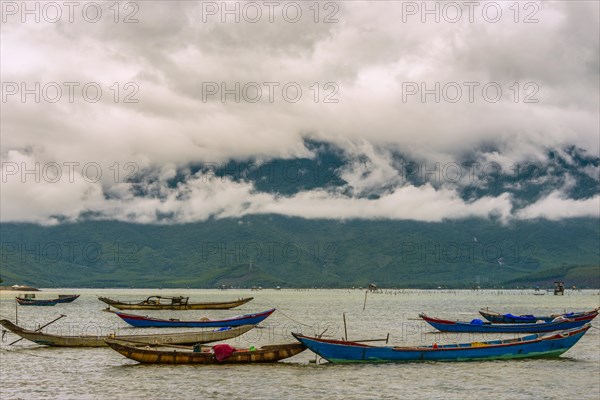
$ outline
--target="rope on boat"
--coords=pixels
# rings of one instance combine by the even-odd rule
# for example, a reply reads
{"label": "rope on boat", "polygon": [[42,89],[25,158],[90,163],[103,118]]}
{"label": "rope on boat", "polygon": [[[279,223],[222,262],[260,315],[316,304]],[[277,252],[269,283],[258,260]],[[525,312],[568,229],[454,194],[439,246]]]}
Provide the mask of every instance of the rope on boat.
{"label": "rope on boat", "polygon": [[279,309],[276,310],[283,315],[285,317],[298,324],[309,327],[311,327],[314,325],[310,325],[302,323],[292,318],[284,313]]}

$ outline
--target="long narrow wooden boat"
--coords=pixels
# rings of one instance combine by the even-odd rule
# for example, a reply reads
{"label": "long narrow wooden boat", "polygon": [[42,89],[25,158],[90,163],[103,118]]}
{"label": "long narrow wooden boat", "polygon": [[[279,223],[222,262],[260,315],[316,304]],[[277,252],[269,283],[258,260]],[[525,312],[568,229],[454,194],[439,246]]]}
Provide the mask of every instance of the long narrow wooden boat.
{"label": "long narrow wooden boat", "polygon": [[141,301],[122,301],[114,300],[104,297],[99,297],[98,299],[112,307],[122,310],[158,310],[165,309],[176,310],[225,309],[235,308],[251,301],[253,297],[244,298],[232,301],[222,302],[207,302],[189,303],[189,297],[151,296]]}
{"label": "long narrow wooden boat", "polygon": [[231,326],[232,327],[243,325],[257,325],[273,313],[276,309],[271,309],[266,311],[258,313],[248,314],[220,320],[212,320],[206,319],[198,320],[184,321],[177,319],[161,319],[129,314],[118,312],[113,312],[127,323],[135,327],[198,327],[202,328]]}
{"label": "long narrow wooden boat", "polygon": [[33,297],[22,298],[20,297],[16,297],[16,300],[19,305],[46,306],[53,306],[57,304],[64,303],[68,303],[72,302],[81,295],[59,295],[59,297],[54,299],[36,299]]}
{"label": "long narrow wooden boat", "polygon": [[595,312],[571,319],[560,319],[556,321],[539,323],[497,324],[486,322],[476,319],[470,322],[466,322],[446,320],[429,317],[424,314],[419,315],[422,319],[435,328],[440,331],[445,332],[482,333],[537,333],[548,332],[571,329],[580,327],[594,319],[599,314]]}
{"label": "long narrow wooden boat", "polygon": [[270,363],[291,357],[304,351],[306,348],[303,344],[297,343],[263,346],[256,349],[236,349],[229,355],[220,361],[218,361],[214,353],[205,348],[204,351],[183,350],[179,349],[165,350],[159,350],[148,348],[133,346],[125,342],[111,339],[107,339],[106,342],[111,348],[126,357],[141,363],[156,364],[235,364],[258,363]]}
{"label": "long narrow wooden boat", "polygon": [[571,348],[587,331],[592,325],[588,324],[579,328],[551,334],[538,334],[512,339],[456,344],[419,346],[414,347],[373,346],[355,342],[332,340],[310,337],[292,333],[296,339],[320,356],[333,363],[355,363],[359,362],[372,363],[423,361],[465,361],[507,359],[557,357]]}
{"label": "long narrow wooden boat", "polygon": [[207,343],[225,340],[237,337],[254,328],[255,325],[243,325],[238,327],[228,328],[221,328],[216,330],[204,331],[183,332],[162,334],[134,335],[104,336],[81,335],[69,336],[56,335],[28,330],[14,324],[6,319],[1,319],[0,323],[4,328],[23,338],[41,345],[60,347],[107,347],[105,340],[108,337],[137,343],[148,344],[166,344],[189,345],[199,343]]}
{"label": "long narrow wooden boat", "polygon": [[551,322],[558,317],[562,317],[570,319],[579,317],[598,312],[598,309],[589,311],[565,313],[561,314],[554,314],[546,316],[538,316],[530,314],[524,315],[503,314],[485,309],[483,309],[478,312],[487,320],[493,323],[535,323],[538,321]]}

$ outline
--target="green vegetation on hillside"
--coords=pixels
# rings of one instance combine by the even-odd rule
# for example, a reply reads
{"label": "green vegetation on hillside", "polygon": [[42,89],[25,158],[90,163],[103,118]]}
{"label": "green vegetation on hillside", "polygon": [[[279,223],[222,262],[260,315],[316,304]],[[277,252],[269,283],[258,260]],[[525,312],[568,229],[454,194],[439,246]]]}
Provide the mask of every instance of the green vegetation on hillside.
{"label": "green vegetation on hillside", "polygon": [[561,278],[568,285],[599,287],[599,219],[516,222],[506,225],[493,221],[477,219],[431,223],[409,221],[313,220],[275,216],[254,216],[237,219],[223,219],[183,225],[144,225],[115,222],[87,222],[46,227],[30,224],[1,224],[0,273],[7,284],[27,284],[44,287],[61,286],[86,287],[216,287],[222,285],[235,286],[335,287],[364,286],[372,281],[383,287],[498,287],[531,286]]}

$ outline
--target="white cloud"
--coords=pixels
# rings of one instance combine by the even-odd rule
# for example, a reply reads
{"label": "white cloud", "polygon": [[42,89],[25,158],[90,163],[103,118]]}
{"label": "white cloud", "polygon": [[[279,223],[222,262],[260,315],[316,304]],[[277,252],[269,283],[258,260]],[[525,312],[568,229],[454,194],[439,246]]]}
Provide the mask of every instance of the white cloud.
{"label": "white cloud", "polygon": [[374,200],[359,198],[350,198],[321,191],[313,191],[301,193],[292,197],[277,198],[275,202],[264,205],[259,211],[263,213],[273,213],[308,218],[337,219],[396,219],[438,222],[448,219],[458,219],[466,217],[482,217],[487,218],[493,216],[506,220],[510,215],[512,205],[507,194],[496,197],[484,197],[472,202],[464,202],[454,191],[446,190],[436,190],[428,184],[420,187],[410,186],[399,188],[391,193]]}
{"label": "white cloud", "polygon": [[523,208],[517,214],[518,219],[529,219],[542,218],[552,220],[557,220],[565,218],[589,217],[600,218],[600,194],[590,198],[580,200],[565,198],[563,193],[559,191],[555,191],[534,203]]}
{"label": "white cloud", "polygon": [[[35,183],[36,175],[22,176],[13,169],[22,165],[35,165],[35,161],[21,153],[10,152],[11,161],[4,163],[3,177],[6,181],[2,191],[2,218],[3,222],[22,221],[52,224],[57,222],[57,216],[70,221],[77,221],[82,213],[95,213],[85,218],[108,219],[140,223],[185,223],[202,221],[212,217],[220,218],[237,217],[253,214],[277,214],[307,218],[334,219],[400,219],[438,222],[443,220],[470,217],[497,217],[505,221],[510,218],[512,205],[509,194],[503,194],[497,197],[483,197],[474,201],[463,201],[456,191],[448,189],[435,189],[429,183],[419,187],[409,185],[398,187],[377,199],[367,199],[319,189],[301,192],[288,196],[257,192],[253,184],[245,181],[236,182],[229,179],[202,172],[187,177],[174,187],[168,187],[168,181],[175,176],[172,171],[151,175],[148,180],[138,184],[124,183],[110,186],[112,190],[108,199],[103,196],[101,182],[89,183],[90,177],[75,171],[72,177],[65,173],[59,178],[43,172],[44,166],[40,163],[39,171],[40,183]],[[134,195],[135,191],[141,190],[145,195]],[[30,209],[36,209],[37,213],[30,213]]]}
{"label": "white cloud", "polygon": [[77,220],[81,213],[89,209],[94,209],[103,203],[102,186],[98,183],[91,182],[74,169],[70,175],[66,169],[58,174],[59,169],[51,164],[42,164],[37,162],[29,156],[10,150],[6,160],[2,162],[2,190],[0,190],[0,220],[4,222],[12,222],[23,221],[47,224],[54,224],[66,219],[72,221]]}
{"label": "white cloud", "polygon": [[[504,218],[510,214],[510,198],[501,196],[464,203],[448,186],[441,189],[403,187],[384,148],[430,163],[449,163],[473,152],[485,162],[499,162],[505,170],[516,163],[545,161],[547,150],[568,146],[589,149],[591,156],[599,157],[598,115],[599,23],[598,2],[542,2],[534,24],[515,23],[510,1],[502,4],[504,17],[496,24],[485,22],[478,7],[473,24],[464,18],[458,23],[421,23],[419,14],[402,23],[403,2],[339,2],[338,23],[314,23],[312,11],[306,5],[301,23],[286,23],[278,13],[273,24],[265,18],[259,23],[221,23],[218,15],[202,23],[202,2],[180,2],[176,8],[166,1],[139,2],[138,24],[113,23],[109,3],[103,3],[105,19],[100,22],[21,23],[18,15],[2,25],[1,69],[3,82],[49,83],[79,82],[73,103],[63,99],[57,103],[22,101],[17,94],[1,104],[2,161],[13,162],[16,152],[40,163],[99,163],[104,173],[99,183],[79,179],[77,184],[2,183],[2,221],[48,221],[56,214],[71,219],[88,210],[113,218],[149,222],[161,215],[177,215],[181,221],[278,209],[290,214],[385,217],[436,220],[454,215],[481,216],[497,213]],[[385,186],[381,199],[370,200],[311,191],[290,198],[265,199],[248,184],[211,182],[210,188],[200,187],[193,181],[176,190],[167,188],[159,176],[155,190],[164,192],[163,198],[139,197],[120,179],[114,179],[110,166],[132,164],[143,170],[169,175],[193,162],[221,162],[225,160],[291,158],[310,155],[303,145],[305,137],[332,142],[352,153],[362,154],[367,162],[357,161],[342,171],[355,195]],[[225,82],[228,88],[257,81],[264,94],[260,102],[235,102],[230,94],[224,104],[217,95],[204,100],[203,82]],[[425,83],[428,88],[456,81],[463,90],[463,98],[456,103],[402,96],[407,82]],[[83,100],[80,88],[89,81],[101,85],[103,96],[96,104]],[[302,99],[295,104],[283,100],[281,86],[294,81],[302,88]],[[481,86],[496,81],[502,88],[501,101],[489,103],[481,96]],[[537,84],[536,103],[524,103],[527,82]],[[134,92],[124,86],[128,81],[137,84],[136,103],[124,103],[124,96]],[[468,102],[466,82],[479,82],[474,102]],[[265,82],[279,82],[271,102]],[[333,95],[338,103],[323,103],[326,95]],[[514,82],[518,82],[519,98],[515,103]],[[333,81],[339,90],[334,96],[334,87],[323,86]],[[116,103],[114,85],[116,81],[120,92]],[[396,210],[397,203],[414,213]],[[483,147],[494,151],[477,155]],[[598,175],[591,166],[586,173]],[[321,9],[320,19],[329,13]]]}

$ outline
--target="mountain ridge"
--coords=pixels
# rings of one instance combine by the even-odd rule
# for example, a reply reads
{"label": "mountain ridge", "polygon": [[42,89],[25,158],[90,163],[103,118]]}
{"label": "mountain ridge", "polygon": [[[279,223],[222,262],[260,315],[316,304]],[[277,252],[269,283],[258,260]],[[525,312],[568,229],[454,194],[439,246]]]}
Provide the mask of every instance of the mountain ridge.
{"label": "mountain ridge", "polygon": [[311,220],[271,215],[238,218],[210,219],[204,222],[175,225],[147,225],[107,221],[92,221],[52,226],[1,223],[0,274],[6,284],[29,284],[37,286],[122,287],[217,287],[222,284],[238,286],[335,287],[364,286],[370,282],[389,287],[469,287],[532,286],[551,279],[573,275],[567,285],[599,287],[600,261],[597,245],[600,240],[600,219],[586,218],[560,220],[514,221],[508,224],[485,219],[454,220],[440,223],[379,220]]}

